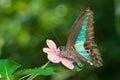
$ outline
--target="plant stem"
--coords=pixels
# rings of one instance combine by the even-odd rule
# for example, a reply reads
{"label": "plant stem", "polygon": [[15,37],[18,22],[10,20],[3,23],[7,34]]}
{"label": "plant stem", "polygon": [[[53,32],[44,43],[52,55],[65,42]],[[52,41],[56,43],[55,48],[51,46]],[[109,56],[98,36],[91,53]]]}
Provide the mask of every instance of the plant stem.
{"label": "plant stem", "polygon": [[50,62],[49,60],[46,64],[45,64],[40,68],[45,68]]}
{"label": "plant stem", "polygon": [[[32,80],[40,74],[29,74],[21,78],[19,80],[25,79],[24,78],[28,77],[27,80]],[[50,63],[50,61],[47,62],[46,64],[44,64],[43,66],[41,66],[42,69],[44,68]],[[29,76],[29,77],[28,77]]]}
{"label": "plant stem", "polygon": [[6,77],[7,75],[7,80],[10,80],[8,75],[7,68],[5,66]]}
{"label": "plant stem", "polygon": [[40,74],[34,74],[30,76],[27,80],[32,80]]}
{"label": "plant stem", "polygon": [[21,80],[31,75],[32,74],[27,74],[29,75],[24,76],[18,80]]}

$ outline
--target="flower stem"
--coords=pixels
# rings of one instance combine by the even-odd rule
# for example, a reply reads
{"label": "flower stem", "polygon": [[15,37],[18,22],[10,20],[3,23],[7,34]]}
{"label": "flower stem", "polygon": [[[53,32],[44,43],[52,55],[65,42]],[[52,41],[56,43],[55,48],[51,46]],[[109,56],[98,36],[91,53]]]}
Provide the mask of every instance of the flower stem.
{"label": "flower stem", "polygon": [[21,80],[31,75],[32,74],[27,74],[29,75],[24,76],[18,80]]}
{"label": "flower stem", "polygon": [[[27,77],[29,78],[27,80],[33,80],[34,78],[37,77],[39,74],[28,74],[29,75],[24,76],[18,80],[21,80]],[[48,64],[50,63],[50,61],[48,61],[47,63],[40,67],[43,69],[43,68],[47,67]],[[28,76],[29,76],[29,77]]]}
{"label": "flower stem", "polygon": [[40,68],[45,68],[50,62],[49,60],[46,64],[45,64]]}
{"label": "flower stem", "polygon": [[27,80],[32,80],[40,74],[34,74],[30,76]]}

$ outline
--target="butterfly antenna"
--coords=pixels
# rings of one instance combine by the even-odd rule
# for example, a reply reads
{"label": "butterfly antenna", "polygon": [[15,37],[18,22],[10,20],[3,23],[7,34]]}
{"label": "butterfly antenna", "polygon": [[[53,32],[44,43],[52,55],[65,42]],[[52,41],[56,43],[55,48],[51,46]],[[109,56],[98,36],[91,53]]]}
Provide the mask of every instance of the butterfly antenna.
{"label": "butterfly antenna", "polygon": [[55,33],[53,29],[52,33],[54,37],[55,37],[59,44],[61,43],[60,39],[59,38]]}

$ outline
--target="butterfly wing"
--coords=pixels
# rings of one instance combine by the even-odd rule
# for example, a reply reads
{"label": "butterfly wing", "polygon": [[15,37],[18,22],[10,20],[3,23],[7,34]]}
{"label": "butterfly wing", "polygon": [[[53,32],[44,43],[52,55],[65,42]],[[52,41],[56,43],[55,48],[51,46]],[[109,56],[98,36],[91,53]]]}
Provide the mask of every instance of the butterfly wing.
{"label": "butterfly wing", "polygon": [[[86,41],[85,44],[86,46],[85,47],[88,52],[89,55],[91,56],[93,65],[97,67],[99,67],[103,65],[103,61],[101,57],[101,53],[100,55],[99,50],[97,46],[97,45],[93,39],[91,42],[92,43],[87,43],[86,45]],[[91,46],[90,47],[86,47],[89,45],[91,44]]]}
{"label": "butterfly wing", "polygon": [[82,22],[85,18],[87,14],[86,12],[88,11],[86,9],[85,12],[84,10],[75,22],[72,27],[70,31],[70,34],[68,36],[66,45],[66,49],[71,49],[71,46],[74,46],[76,39],[77,38],[80,31],[82,27]]}
{"label": "butterfly wing", "polygon": [[[103,65],[103,61],[101,57],[101,53],[100,55],[97,45],[94,40],[94,30],[93,21],[94,23],[93,18],[93,12],[89,10],[87,11],[89,11],[88,14],[88,20],[86,29],[86,33],[85,38],[84,47],[87,53],[88,54],[84,54],[84,56],[87,56],[85,57],[88,61],[88,63],[92,64],[97,67],[99,67]],[[88,58],[87,58],[89,55],[90,59]],[[77,38],[78,40],[79,35]]]}
{"label": "butterfly wing", "polygon": [[[93,24],[93,13],[89,8],[87,9],[86,9],[76,21],[73,26],[71,30],[67,40],[66,49],[70,50],[74,48],[74,49],[76,52],[77,56],[80,56],[78,57],[82,59],[82,60],[94,65],[99,67],[100,66],[102,65],[102,61],[101,63],[102,60],[100,55],[98,55],[99,53],[98,51],[96,54],[95,50],[99,50],[97,48],[93,49],[94,42],[93,44],[93,42],[94,38],[93,40],[94,36],[94,30],[93,30],[94,28],[92,24]],[[100,57],[100,58],[96,58],[99,57]],[[94,59],[95,58],[97,59]]]}

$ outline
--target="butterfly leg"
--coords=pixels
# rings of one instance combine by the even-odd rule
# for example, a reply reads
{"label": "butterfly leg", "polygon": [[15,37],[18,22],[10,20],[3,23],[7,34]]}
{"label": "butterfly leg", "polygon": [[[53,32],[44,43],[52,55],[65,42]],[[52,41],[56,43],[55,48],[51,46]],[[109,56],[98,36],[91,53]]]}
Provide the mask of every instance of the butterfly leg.
{"label": "butterfly leg", "polygon": [[75,55],[72,59],[77,63],[79,67],[82,67],[83,65],[80,59],[76,56]]}

